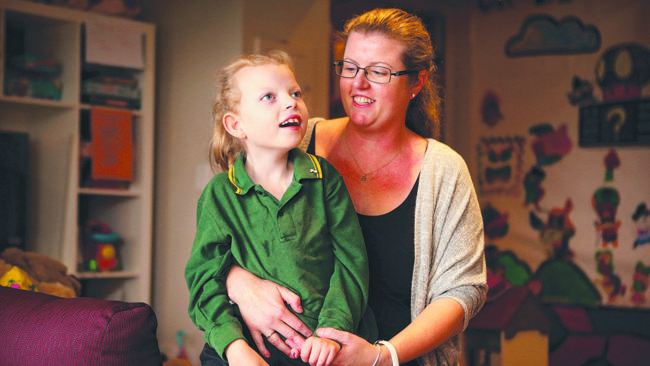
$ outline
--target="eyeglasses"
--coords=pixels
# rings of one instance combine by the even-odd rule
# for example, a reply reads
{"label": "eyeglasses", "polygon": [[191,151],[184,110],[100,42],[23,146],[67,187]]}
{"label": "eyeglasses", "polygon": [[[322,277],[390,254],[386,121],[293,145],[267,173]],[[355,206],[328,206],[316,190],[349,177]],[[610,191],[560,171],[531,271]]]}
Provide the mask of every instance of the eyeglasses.
{"label": "eyeglasses", "polygon": [[359,70],[363,70],[367,80],[374,83],[383,84],[388,84],[391,80],[391,76],[400,76],[410,74],[417,73],[417,70],[407,70],[392,72],[390,68],[382,66],[367,66],[363,68],[350,61],[338,60],[333,63],[337,75],[344,78],[355,78]]}

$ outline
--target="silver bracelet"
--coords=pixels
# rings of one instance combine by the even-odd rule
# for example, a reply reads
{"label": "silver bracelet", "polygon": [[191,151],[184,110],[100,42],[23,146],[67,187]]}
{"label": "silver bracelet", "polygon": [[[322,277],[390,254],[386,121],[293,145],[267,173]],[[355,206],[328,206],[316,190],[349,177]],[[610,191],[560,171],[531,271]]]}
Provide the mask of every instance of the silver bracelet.
{"label": "silver bracelet", "polygon": [[378,352],[376,358],[373,363],[372,366],[376,366],[381,354],[381,346],[379,344],[375,343],[376,347],[377,345]]}
{"label": "silver bracelet", "polygon": [[399,361],[396,350],[395,349],[393,345],[387,341],[381,340],[380,340],[376,342],[376,344],[383,345],[388,349],[391,356],[393,366],[399,366]]}

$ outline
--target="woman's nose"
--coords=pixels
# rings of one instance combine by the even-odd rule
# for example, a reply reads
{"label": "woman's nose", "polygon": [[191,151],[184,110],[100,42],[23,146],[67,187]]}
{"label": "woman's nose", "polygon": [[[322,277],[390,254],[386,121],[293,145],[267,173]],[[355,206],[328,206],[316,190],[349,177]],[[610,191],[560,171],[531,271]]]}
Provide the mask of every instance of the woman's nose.
{"label": "woman's nose", "polygon": [[358,87],[363,86],[367,86],[365,85],[369,84],[365,70],[361,69],[359,69],[353,80],[354,85]]}

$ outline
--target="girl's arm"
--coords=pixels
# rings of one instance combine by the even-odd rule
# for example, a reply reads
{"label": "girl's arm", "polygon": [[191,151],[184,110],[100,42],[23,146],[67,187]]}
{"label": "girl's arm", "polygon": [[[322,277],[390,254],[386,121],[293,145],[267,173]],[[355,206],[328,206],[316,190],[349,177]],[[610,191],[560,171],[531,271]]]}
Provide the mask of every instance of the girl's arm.
{"label": "girl's arm", "polygon": [[[238,305],[241,314],[260,352],[266,357],[270,355],[263,342],[263,337],[266,337],[268,341],[284,353],[291,357],[291,348],[300,348],[305,338],[311,336],[312,332],[303,322],[288,310],[287,305],[291,307],[296,313],[301,313],[302,309],[299,297],[284,287],[270,281],[261,279],[240,267],[232,266],[227,278],[226,285],[228,294],[231,300]],[[285,337],[286,342],[279,336]]]}

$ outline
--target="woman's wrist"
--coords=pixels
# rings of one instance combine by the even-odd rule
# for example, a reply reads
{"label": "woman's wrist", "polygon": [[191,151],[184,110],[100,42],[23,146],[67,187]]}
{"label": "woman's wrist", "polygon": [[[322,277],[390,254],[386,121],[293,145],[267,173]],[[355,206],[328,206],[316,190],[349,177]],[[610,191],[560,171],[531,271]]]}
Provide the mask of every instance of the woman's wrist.
{"label": "woman's wrist", "polygon": [[375,344],[381,346],[383,346],[389,351],[382,355],[381,348],[378,357],[382,362],[376,364],[379,365],[386,365],[399,366],[399,361],[396,350],[392,344],[387,341],[382,340],[378,340]]}
{"label": "woman's wrist", "polygon": [[245,278],[244,275],[249,272],[243,270],[240,266],[232,265],[226,280],[226,288],[228,296],[231,302],[237,303],[238,288],[246,288],[242,287],[242,283],[238,282]]}

